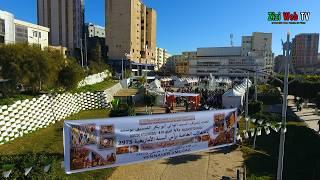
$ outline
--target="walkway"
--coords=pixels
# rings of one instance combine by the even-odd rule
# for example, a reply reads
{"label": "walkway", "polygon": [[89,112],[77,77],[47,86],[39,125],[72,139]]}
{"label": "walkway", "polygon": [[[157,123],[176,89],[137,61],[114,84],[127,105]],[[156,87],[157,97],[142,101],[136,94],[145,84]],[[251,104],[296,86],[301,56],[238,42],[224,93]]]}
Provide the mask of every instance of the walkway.
{"label": "walkway", "polygon": [[291,96],[289,96],[288,99],[288,105],[291,110],[303,121],[307,124],[309,128],[313,129],[316,131],[318,131],[319,128],[318,123],[319,119],[320,121],[320,110],[318,114],[316,114],[315,109],[315,105],[310,103],[308,103],[307,107],[303,107],[302,110],[303,111],[297,112],[297,109],[294,103],[293,97]]}
{"label": "walkway", "polygon": [[239,148],[235,150],[226,154],[218,152],[206,152],[198,153],[160,160],[151,161],[142,163],[118,167],[113,173],[111,177],[107,180],[174,180],[220,180],[224,176],[230,177],[235,180],[236,174],[237,169],[241,169],[243,162],[243,158],[242,153]]}

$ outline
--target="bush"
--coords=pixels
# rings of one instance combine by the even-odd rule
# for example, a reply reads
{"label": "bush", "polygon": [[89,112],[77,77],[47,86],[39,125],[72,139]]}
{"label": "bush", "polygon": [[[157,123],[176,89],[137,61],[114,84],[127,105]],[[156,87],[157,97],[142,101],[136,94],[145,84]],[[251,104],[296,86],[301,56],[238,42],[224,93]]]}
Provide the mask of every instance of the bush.
{"label": "bush", "polygon": [[72,62],[65,67],[59,72],[58,77],[59,85],[68,90],[72,89],[77,88],[78,84],[84,77],[84,72],[82,68],[74,62]]}
{"label": "bush", "polygon": [[256,101],[258,102],[250,102],[248,106],[248,114],[251,115],[258,113],[260,113],[262,111],[262,107],[263,103],[260,101]]}
{"label": "bush", "polygon": [[258,100],[262,102],[264,103],[262,104],[269,105],[276,104],[280,104],[282,103],[282,99],[281,94],[278,89],[270,85],[260,85],[258,88],[259,93],[258,94]]}

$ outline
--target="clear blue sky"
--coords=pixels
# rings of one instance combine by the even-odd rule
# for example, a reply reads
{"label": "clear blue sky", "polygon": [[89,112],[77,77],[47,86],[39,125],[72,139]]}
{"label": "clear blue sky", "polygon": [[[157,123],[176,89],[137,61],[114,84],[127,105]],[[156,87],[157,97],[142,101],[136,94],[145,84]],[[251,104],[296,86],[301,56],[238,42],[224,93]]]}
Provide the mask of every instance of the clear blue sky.
{"label": "clear blue sky", "polygon": [[[269,32],[273,32],[273,49],[276,54],[281,53],[281,38],[285,38],[286,33],[289,29],[292,35],[299,33],[315,32],[320,33],[320,0],[219,0],[142,0],[149,6],[157,10],[158,19],[157,40],[158,46],[168,49],[171,53],[176,54],[181,52],[194,50],[198,47],[225,46],[230,46],[230,41],[229,36],[233,32],[235,45],[240,45],[242,35],[250,35],[253,31]],[[0,9],[14,13],[17,19],[25,20],[36,23],[36,0],[0,0]],[[267,11],[311,11],[311,20],[305,25],[272,25],[267,20]],[[92,22],[104,26],[104,0],[86,0],[86,22]]]}

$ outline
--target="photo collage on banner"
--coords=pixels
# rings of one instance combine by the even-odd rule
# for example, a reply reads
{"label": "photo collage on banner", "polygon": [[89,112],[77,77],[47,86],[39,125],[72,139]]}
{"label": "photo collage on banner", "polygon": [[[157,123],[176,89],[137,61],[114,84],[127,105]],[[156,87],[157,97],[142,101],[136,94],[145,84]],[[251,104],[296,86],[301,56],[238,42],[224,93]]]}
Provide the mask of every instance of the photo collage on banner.
{"label": "photo collage on banner", "polygon": [[188,154],[199,151],[203,151],[232,145],[236,143],[237,120],[236,109],[225,110],[169,114],[116,118],[101,119],[74,121],[65,121],[64,128],[64,139],[65,167],[68,174],[123,165],[151,160],[172,157],[184,154]]}

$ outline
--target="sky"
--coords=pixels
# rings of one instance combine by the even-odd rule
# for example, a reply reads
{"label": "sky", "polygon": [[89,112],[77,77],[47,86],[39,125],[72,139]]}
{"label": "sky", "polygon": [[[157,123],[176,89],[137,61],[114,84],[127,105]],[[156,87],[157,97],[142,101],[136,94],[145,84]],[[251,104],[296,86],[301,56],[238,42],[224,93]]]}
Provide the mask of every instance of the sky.
{"label": "sky", "polygon": [[[217,47],[230,46],[230,33],[234,36],[233,40],[235,46],[240,46],[241,42],[241,36],[246,35],[250,35],[254,32],[271,32],[273,35],[273,50],[276,55],[282,53],[281,39],[285,39],[289,30],[292,36],[301,33],[320,33],[320,0],[142,0],[146,5],[153,8],[157,11],[157,43],[158,47],[164,48],[173,54],[178,54],[184,51],[194,51],[200,47]],[[17,19],[23,20],[35,23],[37,22],[36,9],[36,0],[0,0],[0,10],[8,11],[14,14]],[[280,12],[286,11],[297,12],[311,12],[310,20],[304,25],[273,25],[267,21],[267,15],[269,11]],[[104,0],[85,0],[85,21],[100,25],[105,27]]]}

